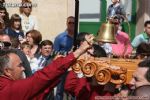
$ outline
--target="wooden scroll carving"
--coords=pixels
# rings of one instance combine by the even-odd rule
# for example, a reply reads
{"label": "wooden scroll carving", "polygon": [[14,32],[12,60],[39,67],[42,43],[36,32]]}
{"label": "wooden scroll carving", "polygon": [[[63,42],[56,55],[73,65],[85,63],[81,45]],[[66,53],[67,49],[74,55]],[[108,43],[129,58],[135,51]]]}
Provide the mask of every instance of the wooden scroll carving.
{"label": "wooden scroll carving", "polygon": [[80,73],[81,72],[81,68],[83,65],[85,61],[84,59],[79,59],[74,63],[76,64],[73,64],[72,68],[75,73]]}
{"label": "wooden scroll carving", "polygon": [[[126,75],[127,71],[127,69],[126,68],[118,67],[118,69],[113,69],[110,65],[111,70],[110,68],[111,74],[111,78],[110,82],[114,83],[115,84],[121,84],[125,82],[127,77]],[[117,68],[117,67],[116,66],[116,68]]]}
{"label": "wooden scroll carving", "polygon": [[83,74],[87,77],[92,77],[97,69],[98,66],[97,66],[96,62],[88,62],[83,65],[85,66],[82,66],[82,70]]}
{"label": "wooden scroll carving", "polygon": [[92,59],[94,58],[85,59],[81,58],[83,59],[78,59],[72,67],[72,68],[75,73],[79,73],[81,72],[85,75],[83,76],[90,77],[94,77],[94,78],[97,82],[97,83],[101,85],[105,85],[106,83],[111,82],[115,84],[129,83],[130,79],[131,80],[133,72],[136,70],[137,64],[142,60],[133,59],[135,60],[131,59],[132,60],[128,59],[116,59],[100,58],[102,59],[98,58]]}
{"label": "wooden scroll carving", "polygon": [[100,66],[97,71],[95,73],[95,79],[97,80],[98,84],[103,85],[104,85],[110,81],[111,79],[111,73],[109,69],[104,67],[101,68]]}

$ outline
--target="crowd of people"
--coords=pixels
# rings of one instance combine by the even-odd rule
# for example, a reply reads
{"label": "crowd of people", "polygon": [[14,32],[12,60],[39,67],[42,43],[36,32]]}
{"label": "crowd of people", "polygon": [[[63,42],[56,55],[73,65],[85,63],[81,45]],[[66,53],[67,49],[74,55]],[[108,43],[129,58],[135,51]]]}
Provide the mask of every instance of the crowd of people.
{"label": "crowd of people", "polygon": [[[7,9],[3,5],[4,1],[0,2],[0,42],[0,94],[1,100],[62,100],[70,99],[75,100],[95,100],[99,96],[144,96],[150,99],[149,95],[150,91],[150,58],[148,57],[150,54],[150,20],[146,21],[144,25],[145,28],[143,32],[135,37],[132,42],[127,33],[123,32],[121,28],[122,18],[113,15],[120,14],[125,14],[119,4],[120,0],[112,0],[113,4],[109,6],[108,13],[108,17],[112,17],[116,21],[112,21],[112,24],[114,24],[116,29],[115,38],[117,42],[116,44],[107,43],[99,42],[94,42],[94,37],[91,33],[85,32],[80,32],[76,38],[77,49],[73,52],[74,31],[75,17],[71,16],[67,17],[66,24],[67,28],[55,38],[54,43],[50,40],[43,40],[41,32],[38,29],[38,23],[36,17],[31,14],[32,10],[32,2],[28,0],[22,0],[22,4],[27,4],[25,6],[20,7],[20,14],[12,14],[9,20]],[[144,59],[136,66],[138,66],[134,73],[131,82],[128,86],[121,85],[118,92],[118,87],[114,84],[109,83],[105,85],[98,85],[93,78],[88,78],[84,77],[83,73],[76,73],[72,71],[71,66],[80,56],[88,58],[89,57],[107,57],[111,54],[114,58],[131,58]],[[132,57],[133,50],[136,50],[136,55]]]}

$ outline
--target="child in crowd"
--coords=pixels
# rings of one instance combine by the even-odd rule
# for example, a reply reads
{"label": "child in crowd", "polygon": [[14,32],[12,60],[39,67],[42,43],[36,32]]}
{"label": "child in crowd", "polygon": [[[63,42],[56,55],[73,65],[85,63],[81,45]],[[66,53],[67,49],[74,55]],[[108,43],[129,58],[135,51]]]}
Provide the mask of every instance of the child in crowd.
{"label": "child in crowd", "polygon": [[31,54],[31,50],[32,46],[27,42],[23,42],[20,47],[20,48],[25,54],[26,55],[31,67],[32,73],[33,73],[38,70],[38,67],[37,60],[34,56],[34,55]]}

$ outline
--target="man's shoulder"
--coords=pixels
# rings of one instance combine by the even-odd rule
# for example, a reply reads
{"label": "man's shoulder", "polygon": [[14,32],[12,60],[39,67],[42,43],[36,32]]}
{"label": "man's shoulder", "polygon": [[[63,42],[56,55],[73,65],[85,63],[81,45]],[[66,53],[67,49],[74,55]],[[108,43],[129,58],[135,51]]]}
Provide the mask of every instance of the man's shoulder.
{"label": "man's shoulder", "polygon": [[67,34],[66,30],[65,32],[63,32],[57,35],[56,38],[58,38],[56,39],[61,38],[67,35]]}
{"label": "man's shoulder", "polygon": [[107,7],[110,8],[114,7],[113,6],[113,4],[111,4]]}
{"label": "man's shoulder", "polygon": [[144,34],[146,33],[142,32],[136,36],[134,37],[137,38],[144,38]]}

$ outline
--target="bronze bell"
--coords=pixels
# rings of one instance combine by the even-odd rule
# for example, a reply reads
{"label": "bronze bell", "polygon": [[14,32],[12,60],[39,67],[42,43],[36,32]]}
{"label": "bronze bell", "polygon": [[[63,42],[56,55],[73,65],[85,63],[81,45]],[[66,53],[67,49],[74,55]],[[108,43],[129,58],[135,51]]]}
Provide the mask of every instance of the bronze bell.
{"label": "bronze bell", "polygon": [[100,28],[98,32],[98,35],[96,39],[97,41],[109,43],[117,43],[115,37],[116,30],[115,25],[110,23],[110,21],[106,22],[108,23],[103,23]]}

